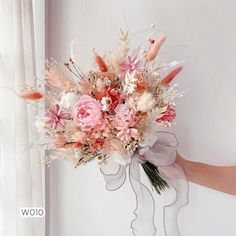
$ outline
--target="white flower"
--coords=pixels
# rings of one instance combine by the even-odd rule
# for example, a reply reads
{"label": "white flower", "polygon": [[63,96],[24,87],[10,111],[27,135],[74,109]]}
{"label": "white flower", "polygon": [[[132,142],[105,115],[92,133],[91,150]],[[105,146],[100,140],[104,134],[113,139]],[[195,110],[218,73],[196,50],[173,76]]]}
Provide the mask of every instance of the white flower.
{"label": "white flower", "polygon": [[108,97],[102,97],[101,103],[102,105],[102,111],[108,111],[109,110],[109,106],[111,102],[111,99]]}
{"label": "white flower", "polygon": [[61,98],[60,105],[64,108],[69,109],[73,107],[77,103],[78,99],[79,98],[77,94],[73,92],[70,92],[63,94]]}
{"label": "white flower", "polygon": [[127,72],[124,79],[123,85],[124,93],[129,94],[133,94],[131,93],[135,92],[137,78],[135,76],[135,72],[130,73],[128,72]]}
{"label": "white flower", "polygon": [[153,94],[149,93],[146,92],[142,94],[142,95],[138,97],[137,104],[137,110],[142,112],[146,112],[151,110],[155,105],[155,100],[152,95]]}

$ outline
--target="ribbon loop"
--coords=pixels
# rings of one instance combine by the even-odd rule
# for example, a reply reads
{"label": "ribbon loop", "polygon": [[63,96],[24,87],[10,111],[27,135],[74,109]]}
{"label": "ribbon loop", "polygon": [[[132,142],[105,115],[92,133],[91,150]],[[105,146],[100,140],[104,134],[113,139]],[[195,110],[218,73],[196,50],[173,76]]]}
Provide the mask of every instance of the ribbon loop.
{"label": "ribbon loop", "polygon": [[106,189],[110,191],[114,191],[122,187],[126,179],[126,166],[123,166],[114,162],[111,158],[107,158],[106,160],[106,164],[101,167],[100,170],[102,173],[106,183]]}
{"label": "ribbon loop", "polygon": [[[140,155],[147,161],[155,165],[158,169],[162,178],[166,180],[175,190],[176,196],[172,203],[164,207],[164,211],[163,215],[164,221],[164,229],[166,236],[181,236],[177,222],[177,217],[180,209],[188,203],[188,183],[183,169],[175,162],[178,144],[178,140],[174,134],[167,132],[157,132],[152,146],[148,146],[139,148],[138,152],[133,155],[131,162],[129,165],[129,177],[130,183],[135,195],[136,200],[135,217],[131,224],[132,231],[135,236],[155,236],[157,231],[154,223],[155,211],[155,203],[152,194],[146,186],[141,181],[139,165],[143,159]],[[124,184],[126,177],[126,166],[122,166],[116,163],[109,158],[108,159],[107,164],[101,168],[101,172],[103,173],[106,184],[106,188],[111,191],[113,191],[119,188]]]}

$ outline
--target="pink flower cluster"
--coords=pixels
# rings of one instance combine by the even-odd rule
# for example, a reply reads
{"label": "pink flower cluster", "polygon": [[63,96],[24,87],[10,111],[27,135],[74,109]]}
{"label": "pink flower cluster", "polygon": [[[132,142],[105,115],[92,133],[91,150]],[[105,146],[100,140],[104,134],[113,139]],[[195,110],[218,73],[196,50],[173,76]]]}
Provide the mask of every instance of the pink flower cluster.
{"label": "pink flower cluster", "polygon": [[[176,115],[172,101],[176,94],[173,88],[169,90],[169,85],[173,79],[182,69],[182,67],[178,67],[166,74],[159,77],[155,71],[154,67],[155,63],[151,64],[157,56],[161,46],[165,39],[164,35],[156,40],[151,40],[148,51],[141,54],[139,48],[135,49],[132,54],[129,54],[129,47],[124,42],[128,42],[128,34],[124,34],[123,47],[118,54],[112,54],[104,59],[93,49],[94,59],[97,69],[84,73],[75,62],[71,59],[63,65],[54,61],[48,66],[45,74],[46,78],[46,82],[50,87],[48,94],[32,89],[22,94],[22,98],[34,101],[44,99],[48,99],[48,104],[52,104],[45,114],[45,120],[42,129],[46,129],[46,134],[51,137],[51,141],[55,149],[74,150],[82,155],[81,159],[89,160],[94,158],[111,156],[116,159],[119,158],[118,163],[128,163],[130,157],[135,150],[145,139],[145,131],[150,130],[149,123],[154,124],[149,119],[156,119],[156,122],[162,125],[169,126],[172,122]],[[157,118],[153,117],[156,113]]]}

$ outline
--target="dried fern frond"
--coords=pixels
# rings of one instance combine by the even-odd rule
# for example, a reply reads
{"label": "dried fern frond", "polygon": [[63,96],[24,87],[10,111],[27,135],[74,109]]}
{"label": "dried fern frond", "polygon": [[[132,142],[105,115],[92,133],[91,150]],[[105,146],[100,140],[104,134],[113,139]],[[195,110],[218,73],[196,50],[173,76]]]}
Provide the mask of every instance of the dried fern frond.
{"label": "dried fern frond", "polygon": [[128,31],[124,32],[121,28],[120,30],[120,34],[119,49],[122,55],[125,56],[128,54],[130,48],[129,47],[129,35]]}

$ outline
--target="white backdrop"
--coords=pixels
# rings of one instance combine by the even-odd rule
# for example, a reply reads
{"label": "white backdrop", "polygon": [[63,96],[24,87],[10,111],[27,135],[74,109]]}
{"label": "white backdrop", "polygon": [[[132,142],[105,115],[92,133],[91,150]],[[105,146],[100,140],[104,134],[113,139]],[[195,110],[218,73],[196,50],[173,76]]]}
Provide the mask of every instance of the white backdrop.
{"label": "white backdrop", "polygon": [[[48,56],[63,62],[70,56],[70,44],[73,39],[80,38],[82,44],[86,44],[99,49],[106,48],[111,49],[116,43],[119,26],[127,26],[133,33],[149,27],[151,23],[155,22],[161,33],[166,33],[169,39],[162,51],[162,56],[168,60],[185,59],[185,71],[179,76],[180,88],[189,90],[178,105],[178,117],[174,129],[180,141],[180,152],[187,159],[201,161],[212,164],[236,164],[236,152],[235,148],[236,132],[236,124],[235,120],[236,112],[235,100],[236,82],[236,0],[200,0],[196,1],[182,0],[119,0],[96,0],[49,0],[48,5]],[[127,182],[121,190],[114,192],[107,192],[104,187],[104,182],[95,163],[75,170],[64,163],[56,164],[49,169],[47,178],[48,186],[48,224],[47,236],[121,236],[132,236],[129,226],[134,216],[132,212],[135,206],[134,196]],[[236,236],[236,230],[235,220],[236,212],[235,197],[192,184],[191,183],[189,196],[190,200],[189,205],[182,210],[179,219],[182,236]],[[164,236],[161,224],[162,204],[166,204],[173,196],[172,192],[164,194],[161,198],[157,196],[157,216],[158,236]]]}

